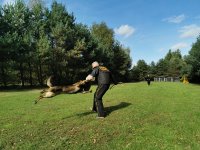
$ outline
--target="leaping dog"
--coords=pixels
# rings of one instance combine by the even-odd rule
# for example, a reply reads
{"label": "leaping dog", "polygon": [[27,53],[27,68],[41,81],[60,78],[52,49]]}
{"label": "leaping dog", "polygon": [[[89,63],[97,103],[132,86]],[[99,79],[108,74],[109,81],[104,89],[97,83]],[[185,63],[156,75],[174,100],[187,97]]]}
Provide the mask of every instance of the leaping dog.
{"label": "leaping dog", "polygon": [[90,89],[91,86],[90,81],[86,80],[82,80],[71,85],[63,86],[53,86],[52,81],[52,76],[47,79],[47,86],[49,87],[48,89],[44,89],[41,93],[37,100],[35,100],[35,104],[37,104],[39,100],[41,100],[43,98],[48,98],[53,97],[61,93],[72,94],[72,93],[76,93],[80,92],[83,93],[93,92]]}

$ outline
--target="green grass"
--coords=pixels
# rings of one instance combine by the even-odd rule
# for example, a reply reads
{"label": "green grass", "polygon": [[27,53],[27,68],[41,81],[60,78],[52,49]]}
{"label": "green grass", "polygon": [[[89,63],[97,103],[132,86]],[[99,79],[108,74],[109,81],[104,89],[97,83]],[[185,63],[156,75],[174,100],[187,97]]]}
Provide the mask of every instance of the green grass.
{"label": "green grass", "polygon": [[[192,84],[172,83],[166,83],[153,82],[151,86],[147,86],[146,82],[137,83],[121,84],[108,91],[104,97],[104,106],[109,115],[104,119],[96,119],[96,113],[92,113],[89,108],[92,106],[93,93],[87,94],[73,94],[69,95],[65,94],[58,95],[55,97],[41,101],[35,105],[34,101],[39,95],[39,90],[9,91],[4,91],[0,92],[0,149],[22,149],[49,150],[53,149],[64,150],[68,149],[87,150],[91,149],[104,150],[116,150],[127,149],[131,150],[135,149],[142,150],[158,150],[162,149],[169,150],[179,150],[185,149],[190,150],[200,150],[200,86]],[[95,91],[95,85],[91,88]]]}

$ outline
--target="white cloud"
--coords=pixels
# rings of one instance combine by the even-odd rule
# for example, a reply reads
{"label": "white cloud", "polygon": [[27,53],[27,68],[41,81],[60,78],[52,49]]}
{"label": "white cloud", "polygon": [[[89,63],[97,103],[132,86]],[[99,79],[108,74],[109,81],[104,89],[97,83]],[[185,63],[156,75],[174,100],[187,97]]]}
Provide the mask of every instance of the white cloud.
{"label": "white cloud", "polygon": [[115,28],[114,30],[116,34],[121,35],[125,37],[129,37],[130,36],[135,32],[135,28],[128,25],[122,25],[118,28]]}
{"label": "white cloud", "polygon": [[183,38],[197,37],[200,33],[200,26],[195,25],[197,24],[193,24],[191,25],[185,26],[181,28],[182,29],[178,31],[181,33],[180,37]]}
{"label": "white cloud", "polygon": [[189,44],[185,43],[181,42],[183,43],[178,43],[172,46],[171,49],[171,50],[175,50],[180,49],[178,50],[185,48],[189,47],[188,46],[188,45]]}
{"label": "white cloud", "polygon": [[176,24],[180,23],[186,18],[184,14],[182,14],[178,16],[174,16],[167,18],[163,19],[163,21],[166,21],[172,23],[178,23]]}
{"label": "white cloud", "polygon": [[15,2],[15,0],[3,0],[2,5],[10,4],[14,4]]}

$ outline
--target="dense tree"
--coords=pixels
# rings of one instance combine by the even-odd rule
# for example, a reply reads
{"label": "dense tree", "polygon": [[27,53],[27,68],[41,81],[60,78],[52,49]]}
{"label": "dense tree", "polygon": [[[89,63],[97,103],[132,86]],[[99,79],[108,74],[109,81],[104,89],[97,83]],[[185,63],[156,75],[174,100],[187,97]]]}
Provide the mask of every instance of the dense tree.
{"label": "dense tree", "polygon": [[[30,34],[30,44],[31,46],[29,52],[29,67],[30,81],[30,85],[32,81],[32,78],[36,78],[40,85],[42,85],[45,74],[45,62],[47,62],[48,58],[50,44],[48,40],[47,29],[47,9],[43,6],[42,1],[38,0],[31,0],[29,4],[31,16],[31,24],[29,32]],[[31,62],[34,62],[34,64],[31,64]]]}
{"label": "dense tree", "polygon": [[67,72],[62,69],[64,68],[69,69],[66,67],[67,61],[67,52],[73,48],[75,40],[74,41],[75,35],[74,37],[75,33],[73,29],[74,27],[74,18],[73,16],[68,14],[68,13],[63,5],[58,3],[54,1],[51,7],[51,11],[49,11],[48,16],[48,24],[49,28],[48,31],[50,42],[51,47],[50,54],[50,68],[54,76],[61,76],[59,77],[66,76],[62,74],[65,72]]}
{"label": "dense tree", "polygon": [[156,65],[156,71],[157,69],[156,74],[158,76],[163,76],[167,77],[168,76],[173,77],[177,77],[181,76],[181,71],[183,67],[184,63],[183,59],[182,58],[180,50],[172,51],[170,49],[164,58],[159,60]]}
{"label": "dense tree", "polygon": [[7,40],[8,40],[10,36],[9,35],[8,33],[7,33],[9,29],[8,28],[8,24],[3,16],[3,10],[2,12],[3,8],[1,6],[0,9],[0,82],[2,82],[4,86],[7,86],[8,78],[8,72],[9,64],[8,66],[9,54],[9,50],[10,50],[8,46],[8,44],[9,44]]}
{"label": "dense tree", "polygon": [[108,66],[112,66],[112,62],[110,58],[113,58],[114,53],[113,51],[114,37],[114,33],[112,29],[108,28],[108,25],[107,27],[106,23],[103,22],[99,24],[93,24],[91,28],[91,32],[92,36],[96,42],[98,46],[96,50],[94,51],[96,58],[96,60],[98,60],[103,63],[107,65]]}
{"label": "dense tree", "polygon": [[167,74],[168,66],[168,62],[166,60],[162,59],[161,59],[157,62],[156,66],[157,72],[157,76],[166,76]]}
{"label": "dense tree", "polygon": [[40,6],[44,7],[44,0],[29,0],[28,2],[28,6],[30,10],[36,9],[34,8]]}
{"label": "dense tree", "polygon": [[158,76],[157,75],[156,65],[154,61],[153,60],[150,64],[149,69],[149,75],[152,77]]}
{"label": "dense tree", "polygon": [[91,69],[91,63],[96,60],[109,67],[116,75],[119,80],[128,80],[128,73],[131,66],[131,59],[129,55],[130,51],[128,48],[125,48],[118,42],[114,39],[114,32],[105,23],[95,24],[90,28],[85,25],[75,23],[75,17],[67,12],[65,6],[54,1],[52,4],[50,9],[44,7],[43,0],[30,0],[27,7],[22,0],[17,0],[15,4],[11,5],[6,5],[0,8],[0,58],[1,56],[0,65],[0,84],[6,86],[9,80],[11,84],[21,84],[23,86],[28,83],[30,85],[38,84],[43,85],[44,81],[49,75],[53,75],[59,78],[60,77],[65,80],[65,83],[73,82],[85,78],[85,77]]}
{"label": "dense tree", "polygon": [[132,72],[132,74],[136,74],[134,76],[135,79],[134,80],[140,81],[144,80],[144,79],[147,75],[148,73],[149,75],[149,67],[147,63],[143,60],[138,60],[137,65],[133,67]]}
{"label": "dense tree", "polygon": [[191,51],[190,49],[189,54],[186,58],[186,60],[187,64],[185,70],[187,70],[189,73],[189,78],[190,78],[192,82],[196,82],[200,83],[200,35],[197,39],[197,40],[192,46]]}
{"label": "dense tree", "polygon": [[25,70],[26,56],[28,52],[27,46],[28,48],[27,38],[29,22],[29,13],[27,8],[23,2],[19,0],[17,1],[16,1],[15,5],[5,5],[2,10],[3,12],[4,22],[7,26],[4,30],[4,35],[2,35],[1,40],[3,46],[2,51],[4,50],[8,51],[9,55],[8,58],[12,59],[12,61],[13,67],[17,72],[17,79],[19,76],[19,81],[21,81],[22,86],[24,86],[25,80]]}
{"label": "dense tree", "polygon": [[11,5],[5,5],[0,8],[0,86],[5,86],[15,84],[24,86],[25,85],[43,85],[45,79],[50,75],[62,78],[65,83],[71,83],[81,79],[84,79],[91,70],[91,63],[96,60],[108,67],[114,74],[115,78],[119,81],[142,81],[148,73],[152,76],[176,76],[188,75],[192,81],[199,82],[200,72],[200,67],[199,63],[200,57],[200,37],[198,37],[196,43],[194,43],[189,53],[189,55],[182,58],[180,50],[172,51],[170,50],[163,59],[160,59],[157,63],[153,62],[149,65],[143,60],[139,60],[136,66],[131,67],[130,49],[123,46],[115,39],[113,29],[109,28],[104,22],[98,24],[94,23],[91,27],[75,22],[75,18],[73,14],[68,13],[65,6],[55,1],[52,4],[50,8],[45,8],[43,0],[30,0],[28,6],[21,0],[17,0],[15,4]]}
{"label": "dense tree", "polygon": [[138,66],[133,66],[131,70],[130,69],[130,74],[131,78],[130,76],[130,81],[136,82],[140,81],[140,70],[136,67]]}
{"label": "dense tree", "polygon": [[43,0],[30,0],[28,6],[21,0],[17,0],[15,4],[11,5],[5,5],[0,8],[0,86],[6,86],[11,84],[32,85],[43,85],[44,81],[48,76],[53,75],[62,80],[65,84],[74,82],[81,79],[84,79],[91,70],[91,63],[96,60],[106,66],[111,70],[118,81],[143,81],[148,73],[151,77],[158,76],[167,76],[178,77],[186,75],[194,82],[200,82],[200,61],[200,37],[198,37],[188,55],[183,58],[180,50],[169,50],[165,57],[161,59],[156,63],[152,61],[149,65],[143,60],[139,60],[136,65],[131,68],[131,64],[130,49],[123,46],[114,37],[113,29],[109,28],[105,22],[98,23],[94,23],[91,27],[75,22],[75,18],[73,14],[68,13],[65,6],[55,1],[52,4],[50,8],[45,8]]}
{"label": "dense tree", "polygon": [[181,75],[181,71],[183,67],[184,63],[180,50],[178,48],[178,50],[171,52],[170,49],[167,55],[166,54],[165,60],[168,64],[168,68],[167,73],[168,76],[176,77],[180,77]]}
{"label": "dense tree", "polygon": [[117,81],[118,80],[125,81],[129,80],[129,71],[131,67],[131,63],[130,52],[129,48],[126,48],[122,46],[119,42],[114,39],[114,33],[112,29],[108,28],[106,24],[103,22],[99,24],[93,24],[91,31],[92,36],[97,44],[97,48],[94,51],[94,58],[100,62],[102,62],[104,65],[109,67],[113,73]]}
{"label": "dense tree", "polygon": [[112,62],[111,70],[115,76],[116,80],[128,81],[131,78],[129,72],[131,68],[132,61],[130,57],[130,50],[129,48],[125,48],[121,45],[119,44],[121,43],[117,42],[113,45],[113,54],[114,52],[112,59],[111,58]]}

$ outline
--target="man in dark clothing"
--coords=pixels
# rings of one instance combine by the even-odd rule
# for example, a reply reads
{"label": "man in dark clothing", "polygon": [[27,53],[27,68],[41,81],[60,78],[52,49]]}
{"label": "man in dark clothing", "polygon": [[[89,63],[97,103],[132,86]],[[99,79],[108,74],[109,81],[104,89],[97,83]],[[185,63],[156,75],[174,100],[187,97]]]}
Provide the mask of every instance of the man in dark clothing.
{"label": "man in dark clothing", "polygon": [[146,80],[149,87],[151,80],[151,79],[149,75],[146,77]]}
{"label": "man in dark clothing", "polygon": [[102,101],[102,98],[103,96],[109,88],[111,82],[114,82],[112,83],[116,84],[113,79],[111,73],[107,68],[103,66],[99,66],[99,63],[95,61],[95,62],[92,63],[92,67],[93,69],[91,73],[86,78],[86,80],[94,80],[95,77],[96,82],[97,80],[98,86],[95,93],[94,94],[93,106],[92,111],[94,111],[98,113],[98,118],[103,118],[105,117],[104,108]]}

